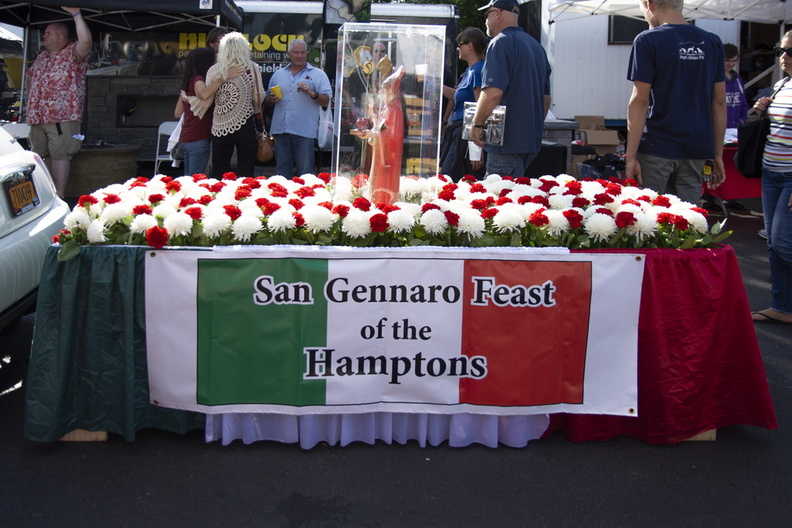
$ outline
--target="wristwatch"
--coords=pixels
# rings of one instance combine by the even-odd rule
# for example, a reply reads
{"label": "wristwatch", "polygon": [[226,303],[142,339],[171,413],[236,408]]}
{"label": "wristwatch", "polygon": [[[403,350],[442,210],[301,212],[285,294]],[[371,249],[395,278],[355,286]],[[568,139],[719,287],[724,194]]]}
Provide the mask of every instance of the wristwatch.
{"label": "wristwatch", "polygon": [[471,125],[475,128],[484,128],[484,127],[483,123],[482,125],[476,124]]}
{"label": "wristwatch", "polygon": [[316,93],[312,96],[310,97],[314,100],[318,99],[319,95],[318,92],[314,92]]}

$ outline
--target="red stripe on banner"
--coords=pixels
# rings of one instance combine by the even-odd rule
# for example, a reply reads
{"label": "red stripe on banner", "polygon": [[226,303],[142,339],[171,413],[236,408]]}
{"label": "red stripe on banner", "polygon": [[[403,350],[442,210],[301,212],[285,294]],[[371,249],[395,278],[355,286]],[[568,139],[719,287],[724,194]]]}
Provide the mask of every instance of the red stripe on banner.
{"label": "red stripe on banner", "polygon": [[460,402],[481,405],[506,406],[530,406],[562,403],[583,404],[583,385],[592,289],[592,262],[530,261],[498,261],[472,260],[466,262],[464,293],[462,353],[468,356],[485,356],[487,360],[487,375],[482,379],[462,378],[460,382]]}

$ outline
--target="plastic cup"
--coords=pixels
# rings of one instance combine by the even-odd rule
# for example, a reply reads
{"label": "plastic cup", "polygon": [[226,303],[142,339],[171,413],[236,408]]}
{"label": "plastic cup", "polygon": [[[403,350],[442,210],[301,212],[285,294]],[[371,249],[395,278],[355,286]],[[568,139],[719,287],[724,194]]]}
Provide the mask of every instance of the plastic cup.
{"label": "plastic cup", "polygon": [[282,96],[281,87],[277,85],[272,87],[271,88],[270,90],[272,94],[273,95],[280,99]]}

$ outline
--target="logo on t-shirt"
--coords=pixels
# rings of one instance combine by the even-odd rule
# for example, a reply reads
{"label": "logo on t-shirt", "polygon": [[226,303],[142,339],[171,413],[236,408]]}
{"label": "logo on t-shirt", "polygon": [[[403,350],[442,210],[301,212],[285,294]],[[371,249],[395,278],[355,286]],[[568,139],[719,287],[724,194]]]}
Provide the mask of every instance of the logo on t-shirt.
{"label": "logo on t-shirt", "polygon": [[698,43],[690,42],[682,43],[679,48],[679,55],[681,60],[705,60],[705,54],[703,50],[704,41]]}

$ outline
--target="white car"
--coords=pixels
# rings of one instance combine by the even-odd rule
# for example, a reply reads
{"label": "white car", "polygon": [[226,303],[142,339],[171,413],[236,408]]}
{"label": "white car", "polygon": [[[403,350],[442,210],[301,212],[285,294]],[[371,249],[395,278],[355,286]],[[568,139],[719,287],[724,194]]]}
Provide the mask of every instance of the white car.
{"label": "white car", "polygon": [[69,210],[68,205],[58,197],[51,176],[42,159],[36,154],[23,148],[13,136],[0,127],[0,332],[34,307],[45,253],[52,244],[52,238],[63,226],[63,221]]}

